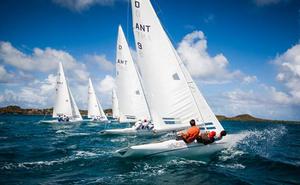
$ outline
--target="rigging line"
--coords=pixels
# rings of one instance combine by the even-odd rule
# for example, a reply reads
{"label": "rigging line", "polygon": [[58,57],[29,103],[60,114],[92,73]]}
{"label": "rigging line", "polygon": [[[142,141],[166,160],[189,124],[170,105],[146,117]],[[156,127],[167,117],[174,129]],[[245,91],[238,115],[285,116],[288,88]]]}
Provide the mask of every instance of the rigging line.
{"label": "rigging line", "polygon": [[[167,36],[169,37],[172,44],[174,45],[175,41],[168,30],[164,25],[163,23],[162,23],[165,18],[164,19],[164,14],[157,1],[158,0],[153,0],[153,3],[154,1],[157,7],[158,11],[157,13],[156,11],[157,16],[159,17],[159,21],[162,27],[165,31]],[[158,16],[159,15],[161,16]]]}

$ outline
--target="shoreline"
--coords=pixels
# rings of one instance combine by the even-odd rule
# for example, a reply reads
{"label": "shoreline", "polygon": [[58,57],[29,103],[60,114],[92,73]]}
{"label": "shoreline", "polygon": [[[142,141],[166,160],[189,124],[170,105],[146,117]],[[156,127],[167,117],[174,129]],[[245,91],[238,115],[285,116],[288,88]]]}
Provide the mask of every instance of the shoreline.
{"label": "shoreline", "polygon": [[[52,115],[52,108],[40,109],[32,108],[28,108],[24,109],[18,106],[12,105],[13,106],[0,107],[0,115],[22,115],[35,116],[39,116]],[[247,114],[240,114],[242,115],[232,116],[234,117],[229,117],[222,115],[216,115],[217,119],[220,121],[228,121],[247,122],[264,122],[280,124],[300,124],[300,119],[299,121],[279,120],[263,119],[254,117],[254,116]],[[113,115],[112,114],[112,109],[105,109],[104,112],[109,116]],[[86,116],[87,114],[87,110],[80,110],[80,112],[82,116]]]}

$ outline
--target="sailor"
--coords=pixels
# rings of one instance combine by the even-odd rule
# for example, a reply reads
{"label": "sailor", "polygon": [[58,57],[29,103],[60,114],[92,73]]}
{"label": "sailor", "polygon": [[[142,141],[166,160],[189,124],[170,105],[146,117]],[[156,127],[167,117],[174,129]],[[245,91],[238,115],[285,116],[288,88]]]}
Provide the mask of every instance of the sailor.
{"label": "sailor", "polygon": [[154,127],[154,123],[153,125],[152,121],[149,121],[148,125],[147,126],[148,130],[152,130]]}
{"label": "sailor", "polygon": [[63,121],[63,119],[61,115],[59,115],[58,120],[59,122]]}
{"label": "sailor", "polygon": [[148,123],[147,119],[144,119],[144,122],[142,124],[142,129],[146,129],[148,125]]}
{"label": "sailor", "polygon": [[136,130],[140,129],[142,125],[142,121],[140,120],[138,120],[135,124],[134,126]]}
{"label": "sailor", "polygon": [[216,132],[214,131],[209,131],[211,132],[207,132],[200,134],[199,135],[197,138],[197,142],[205,144],[205,145],[213,143],[216,139],[215,136],[216,136]]}
{"label": "sailor", "polygon": [[62,121],[66,121],[66,115],[63,114],[62,119]]}
{"label": "sailor", "polygon": [[187,131],[186,133],[178,133],[180,134],[180,138],[182,138],[186,143],[190,143],[194,141],[198,136],[200,132],[200,130],[196,125],[196,123],[194,119],[192,119],[191,121],[190,119],[190,124],[191,126]]}

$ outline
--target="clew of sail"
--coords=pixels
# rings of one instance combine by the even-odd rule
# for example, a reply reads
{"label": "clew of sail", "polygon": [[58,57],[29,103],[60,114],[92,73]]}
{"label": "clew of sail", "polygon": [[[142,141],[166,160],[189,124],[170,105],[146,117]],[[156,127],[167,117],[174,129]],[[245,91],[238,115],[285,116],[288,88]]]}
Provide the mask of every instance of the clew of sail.
{"label": "clew of sail", "polygon": [[118,100],[120,121],[125,120],[131,119],[131,120],[135,121],[139,119],[149,119],[149,112],[147,107],[145,98],[144,93],[142,89],[138,74],[138,72],[135,67],[128,45],[121,26],[119,26],[118,31],[117,49],[116,60],[116,92]]}
{"label": "clew of sail", "polygon": [[134,35],[135,39],[138,57],[138,65],[140,70],[144,88],[150,109],[156,111],[163,118],[178,120],[183,124],[187,124],[192,119],[196,119],[204,128],[219,132],[223,130],[223,128],[209,107],[190,75],[186,68],[178,56],[177,53],[162,26],[149,0],[131,0],[133,24]]}

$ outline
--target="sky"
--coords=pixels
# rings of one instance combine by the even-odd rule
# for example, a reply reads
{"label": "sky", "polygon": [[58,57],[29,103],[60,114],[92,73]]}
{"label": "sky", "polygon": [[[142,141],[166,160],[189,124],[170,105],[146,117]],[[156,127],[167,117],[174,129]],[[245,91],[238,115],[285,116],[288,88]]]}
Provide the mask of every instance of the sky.
{"label": "sky", "polygon": [[[214,113],[229,116],[234,116],[240,114],[249,114],[263,118],[286,120],[300,120],[300,1],[296,0],[198,0],[150,0],[173,44]],[[135,54],[134,38],[132,32],[131,11],[128,0],[1,0],[0,5],[0,106],[17,105],[27,108],[44,108],[53,106],[55,84],[58,62],[62,62],[65,68],[65,72],[71,90],[80,109],[87,109],[87,94],[88,78],[91,77],[98,97],[104,108],[111,108],[111,91],[114,85],[115,64],[115,52],[118,24],[122,26],[134,56]]]}

